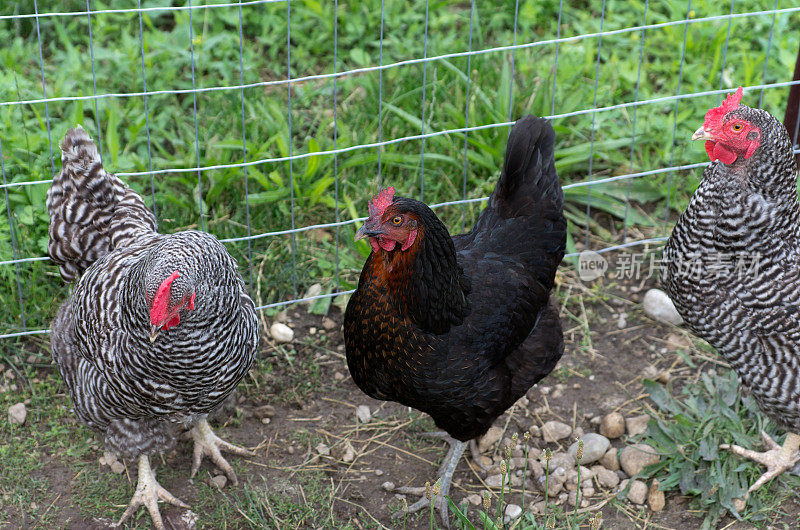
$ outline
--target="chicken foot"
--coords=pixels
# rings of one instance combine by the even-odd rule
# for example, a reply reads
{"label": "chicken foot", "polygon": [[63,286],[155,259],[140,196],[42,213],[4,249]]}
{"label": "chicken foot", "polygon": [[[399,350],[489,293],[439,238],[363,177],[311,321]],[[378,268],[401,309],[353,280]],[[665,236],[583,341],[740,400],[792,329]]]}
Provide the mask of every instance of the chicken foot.
{"label": "chicken foot", "polygon": [[[448,495],[454,472],[460,459],[466,448],[467,443],[456,440],[446,435],[444,439],[450,444],[450,448],[439,470],[438,474],[440,482],[439,488],[439,492],[433,500],[434,507],[439,511],[444,527],[449,529],[449,508],[445,496]],[[421,498],[405,510],[394,514],[394,518],[402,517],[404,513],[413,513],[431,505],[431,500],[427,499],[427,494],[423,493]],[[399,493],[414,494],[421,494],[421,488],[424,492],[428,488],[400,487],[393,490]]]}
{"label": "chicken foot", "polygon": [[233,486],[238,485],[238,480],[231,466],[225,458],[221,455],[221,450],[243,456],[255,456],[255,453],[244,448],[237,446],[219,438],[214,432],[206,419],[202,419],[197,421],[191,432],[194,440],[193,463],[190,478],[194,477],[199,469],[203,456],[208,456],[227,476]]}
{"label": "chicken foot", "polygon": [[783,446],[779,446],[767,433],[762,430],[761,435],[769,450],[763,452],[758,452],[743,448],[737,445],[725,444],[720,445],[721,449],[728,450],[743,457],[757,462],[767,467],[766,472],[754,483],[750,486],[742,504],[746,501],[749,494],[757,490],[765,483],[786,471],[791,470],[796,463],[800,462],[800,435],[791,432],[787,434]]}
{"label": "chicken foot", "polygon": [[[487,467],[482,462],[481,454],[477,444],[476,439],[472,439],[468,442],[471,455],[473,461],[482,471],[486,471]],[[430,432],[422,433],[422,436],[442,439],[446,441],[451,445],[452,445],[454,441],[445,431],[438,431],[434,432]]]}
{"label": "chicken foot", "polygon": [[128,506],[116,526],[120,526],[141,506],[145,506],[149,512],[156,530],[164,530],[164,524],[158,506],[158,501],[161,500],[182,508],[189,508],[189,506],[166,490],[158,483],[150,465],[149,457],[143,454],[139,456],[138,477],[138,482],[136,490]]}

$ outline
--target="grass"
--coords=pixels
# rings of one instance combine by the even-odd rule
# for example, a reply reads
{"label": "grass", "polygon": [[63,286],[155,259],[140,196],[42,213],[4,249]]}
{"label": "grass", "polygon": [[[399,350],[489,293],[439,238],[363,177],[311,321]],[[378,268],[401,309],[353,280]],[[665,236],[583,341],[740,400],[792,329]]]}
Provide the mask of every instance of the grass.
{"label": "grass", "polygon": [[767,484],[749,496],[746,511],[736,511],[735,500],[743,498],[748,488],[763,472],[764,468],[753,462],[733,455],[718,447],[723,443],[731,443],[760,450],[760,431],[765,430],[774,438],[777,430],[758,409],[752,396],[742,397],[735,371],[724,369],[718,372],[714,370],[699,373],[696,380],[684,386],[676,398],[668,389],[653,381],[644,381],[645,388],[655,406],[645,439],[661,454],[661,462],[651,467],[645,475],[660,479],[660,488],[665,491],[676,491],[691,497],[691,507],[700,515],[702,528],[715,528],[721,517],[727,513],[755,524],[781,513],[781,506],[800,485],[800,478],[786,474]]}
{"label": "grass", "polygon": [[[153,206],[163,232],[199,227],[228,239],[364,216],[368,198],[381,182],[430,203],[489,195],[496,181],[505,148],[507,127],[452,133],[330,155],[316,153],[432,132],[507,121],[525,114],[561,114],[641,100],[719,89],[788,80],[796,54],[800,14],[777,14],[770,46],[771,16],[699,22],[603,36],[599,62],[597,37],[403,66],[327,79],[291,83],[291,112],[285,83],[226,91],[154,95],[142,96],[0,106],[3,182],[20,183],[50,179],[60,166],[56,141],[79,122],[97,139],[108,170],[143,174],[123,178]],[[143,59],[137,13],[92,15],[92,48],[87,16],[0,19],[0,102],[42,99],[42,72],[49,98],[92,95],[95,80],[99,94],[142,92],[142,60],[149,92],[192,88],[192,50],[196,88],[281,81],[287,77],[286,3],[242,7],[241,25],[236,6],[192,11],[151,11],[142,15]],[[0,392],[0,408],[28,399],[32,417],[22,429],[0,420],[0,522],[12,512],[43,528],[60,519],[55,510],[33,509],[53,503],[51,466],[74,475],[75,516],[116,516],[132,490],[117,476],[98,472],[89,431],[77,425],[59,379],[43,361],[31,366],[26,360],[32,352],[47,357],[45,340],[0,340],[0,364],[17,379]],[[690,494],[706,525],[713,525],[760,470],[754,464],[711,452],[719,435],[748,446],[764,423],[747,399],[736,397],[730,374],[721,374],[683,388],[680,399],[648,386],[657,408],[648,437],[671,456],[651,472],[665,488]],[[555,119],[557,168],[564,184],[705,161],[701,146],[689,147],[688,137],[719,97],[712,95]],[[293,78],[377,65],[382,51],[384,65],[424,56],[425,1],[385,0],[384,40],[381,47],[380,0],[339,4],[337,25],[332,2],[301,0],[291,3],[291,74]],[[645,15],[642,2],[607,0],[604,15],[596,2],[564,2],[560,29],[557,0],[521,0],[515,29],[515,0],[490,6],[477,1],[472,18],[468,1],[444,0],[430,3],[427,56],[467,51],[471,17],[473,50],[512,44],[532,42],[641,25]],[[368,244],[352,244],[354,224],[228,243],[259,305],[302,296],[317,282],[325,294],[354,287]],[[669,173],[566,191],[571,250],[582,248],[588,232],[594,248],[621,241],[621,234],[664,235],[670,218],[683,209],[699,179],[699,170]],[[197,506],[208,526],[219,527],[231,518],[255,526],[375,525],[367,518],[355,523],[307,506],[329,506],[331,491],[321,472],[295,474],[300,490],[265,492],[252,484],[225,496],[200,481]],[[45,328],[68,291],[48,261],[0,265],[0,334]],[[44,207],[47,184],[7,187],[0,195],[0,261],[46,255],[48,217]],[[296,344],[260,361],[241,389],[250,400],[273,394],[296,407],[329,388],[320,375],[320,361]],[[649,4],[646,24],[728,14],[729,3],[674,0]],[[746,517],[752,522],[779,505],[790,489],[770,487],[753,496]],[[475,203],[437,209],[451,231],[469,227],[483,205]],[[307,158],[196,172],[146,173],[153,170],[232,164],[291,155]],[[782,117],[787,89],[764,90],[762,107]],[[86,3],[76,0],[38,2],[39,11],[83,11]],[[31,13],[32,2],[3,2],[0,16]],[[774,9],[774,0],[755,0],[734,5],[737,12]],[[516,528],[540,528],[549,523],[526,513]],[[131,7],[127,1],[93,1],[92,9]],[[574,514],[555,511],[556,524],[575,522]],[[757,106],[761,92],[747,93],[745,103]],[[412,426],[417,432],[431,427],[422,416]],[[316,303],[315,311],[325,313],[329,300]],[[143,7],[166,5],[168,1],[143,1]],[[587,327],[583,349],[593,350]],[[778,0],[777,8],[795,7],[789,0]],[[331,344],[314,342],[323,356]],[[796,488],[795,478],[783,477],[780,482]]]}
{"label": "grass", "polygon": [[[200,226],[225,239],[359,217],[379,180],[428,202],[487,196],[497,178],[507,135],[506,127],[435,136],[424,141],[424,173],[419,139],[332,155],[312,153],[412,135],[504,121],[530,112],[548,116],[635,100],[651,99],[676,94],[684,25],[646,30],[643,49],[641,31],[604,36],[598,71],[597,38],[449,59],[337,78],[335,135],[333,79],[319,79],[292,83],[291,114],[285,83],[230,91],[152,95],[144,97],[123,97],[0,106],[4,176],[9,183],[49,179],[59,166],[56,142],[74,123],[82,123],[101,144],[104,162],[113,171],[145,173],[126,179],[156,211],[162,232]],[[43,65],[39,61],[36,19],[0,19],[0,37],[7,43],[0,52],[0,102],[41,99],[43,70],[49,98],[92,95],[95,79],[98,93],[130,93],[143,91],[138,15],[134,13],[93,15],[91,49],[87,16],[39,18]],[[243,72],[239,68],[239,12],[237,7],[194,10],[190,24],[188,11],[152,11],[142,14],[147,91],[192,89],[192,42],[195,86],[201,88],[286,79],[286,4],[277,3],[243,7],[241,17]],[[704,160],[702,149],[688,148],[687,138],[717,95],[556,119],[557,166],[564,184]],[[800,14],[777,15],[770,49],[771,15],[732,20],[724,72],[721,61],[729,24],[723,20],[688,24],[680,93],[762,83],[784,81],[794,61]],[[353,224],[228,244],[261,305],[303,295],[313,283],[321,283],[324,293],[353,287],[368,245],[352,245]],[[567,211],[572,231],[571,248],[585,240],[586,223],[595,241],[614,242],[624,224],[663,234],[665,209],[680,211],[697,181],[697,171],[684,175],[663,174],[595,187],[567,189]],[[291,3],[291,75],[297,77],[376,65],[380,54],[380,1],[342,4],[338,7],[337,50],[333,50],[334,16],[332,3],[307,0]],[[0,266],[0,333],[47,327],[64,288],[47,261]],[[0,261],[45,255],[48,219],[43,206],[47,184],[7,188],[0,201],[10,217],[0,215]],[[424,2],[385,1],[383,60],[385,65],[423,56]],[[428,57],[468,50],[470,10],[464,2],[443,1],[430,4]],[[507,0],[495,10],[476,2],[471,48],[478,50],[514,43],[514,1]],[[556,37],[559,1],[520,1],[515,42],[534,42]],[[600,31],[601,13],[588,2],[563,4],[561,37]],[[645,18],[642,4],[608,0],[603,21],[604,31],[640,25]],[[151,169],[191,168],[201,166],[234,164],[244,161],[243,144],[249,161],[307,153],[304,159],[198,172],[145,174]],[[686,19],[686,2],[674,1],[649,5],[647,24]],[[481,203],[438,210],[454,232],[470,225]],[[691,19],[727,13],[729,8],[710,1],[692,2]],[[785,89],[765,90],[763,106],[781,116]],[[40,3],[39,12],[84,10],[86,4],[77,1]],[[30,3],[5,2],[0,14],[28,13]],[[773,0],[748,2],[746,10],[773,9]],[[119,8],[121,4],[97,1],[92,8]],[[593,90],[596,69],[599,73],[597,99]],[[759,94],[748,94],[747,103],[756,104]],[[597,215],[586,217],[587,200]],[[639,49],[644,53],[639,77]]]}

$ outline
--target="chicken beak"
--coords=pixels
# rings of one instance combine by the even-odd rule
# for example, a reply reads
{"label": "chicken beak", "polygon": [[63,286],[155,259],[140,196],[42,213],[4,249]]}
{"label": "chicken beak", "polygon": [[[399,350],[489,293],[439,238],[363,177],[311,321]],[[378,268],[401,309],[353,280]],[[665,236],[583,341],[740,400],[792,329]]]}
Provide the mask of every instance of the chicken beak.
{"label": "chicken beak", "polygon": [[161,330],[160,326],[151,325],[149,336],[150,342],[152,343],[155,341]]}
{"label": "chicken beak", "polygon": [[691,137],[692,141],[703,139],[708,140],[713,140],[713,135],[702,126],[697,129]]}
{"label": "chicken beak", "polygon": [[363,226],[356,232],[355,236],[354,241],[370,237],[375,237],[379,235],[383,234],[383,232],[375,229],[374,225],[372,224],[370,220],[367,220]]}

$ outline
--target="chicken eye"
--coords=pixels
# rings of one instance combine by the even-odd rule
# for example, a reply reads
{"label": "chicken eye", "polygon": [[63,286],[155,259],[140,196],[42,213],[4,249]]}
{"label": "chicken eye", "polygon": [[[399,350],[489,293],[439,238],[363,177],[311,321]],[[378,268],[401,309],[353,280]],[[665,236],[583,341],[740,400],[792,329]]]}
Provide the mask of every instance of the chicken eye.
{"label": "chicken eye", "polygon": [[734,132],[738,132],[742,130],[743,126],[739,123],[736,123],[732,125],[731,128]]}
{"label": "chicken eye", "polygon": [[401,224],[403,219],[402,218],[401,216],[395,216],[392,220],[391,222],[395,225],[399,225]]}

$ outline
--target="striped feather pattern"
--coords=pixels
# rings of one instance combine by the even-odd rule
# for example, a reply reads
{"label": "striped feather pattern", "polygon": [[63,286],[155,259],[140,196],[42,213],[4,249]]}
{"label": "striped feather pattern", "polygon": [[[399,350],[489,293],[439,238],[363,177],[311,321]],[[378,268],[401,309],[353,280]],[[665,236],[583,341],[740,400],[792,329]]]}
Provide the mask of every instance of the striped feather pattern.
{"label": "striped feather pattern", "polygon": [[[59,256],[62,273],[68,281],[85,268],[76,283],[70,298],[61,306],[52,324],[51,350],[74,403],[76,413],[83,422],[103,433],[108,447],[127,458],[169,449],[174,440],[175,422],[190,422],[215,410],[228,397],[253,364],[259,341],[259,329],[254,305],[247,293],[235,261],[216,238],[201,231],[187,231],[161,236],[154,231],[155,221],[139,197],[118,179],[104,172],[95,159],[97,150],[82,130],[71,130],[62,144],[65,151],[65,167],[48,195],[48,208],[52,205],[51,253]],[[181,273],[170,289],[195,294],[194,310],[181,310],[179,324],[162,331],[152,343],[150,339],[150,302],[162,281],[174,271]],[[52,239],[75,233],[78,241]]]}
{"label": "striped feather pattern", "polygon": [[58,264],[63,280],[71,284],[92,264],[113,249],[130,244],[142,234],[155,233],[157,228],[155,217],[138,195],[115,176],[106,172],[103,168],[97,148],[88,134],[79,126],[68,131],[60,145],[62,152],[62,170],[54,180],[47,194],[46,205],[51,218],[48,251],[50,258]]}
{"label": "striped feather pattern", "polygon": [[[717,349],[736,371],[742,384],[748,388],[764,412],[783,427],[797,431],[800,427],[800,208],[797,197],[797,169],[788,135],[783,125],[767,112],[742,106],[732,112],[761,129],[761,143],[751,158],[727,165],[717,161],[706,169],[701,183],[674,229],[665,249],[666,268],[662,283],[682,317],[693,330]],[[721,275],[709,265],[719,260],[719,256],[731,256],[732,265]],[[738,256],[744,257],[745,264],[737,271]],[[691,267],[689,263],[702,263],[702,267]]]}

